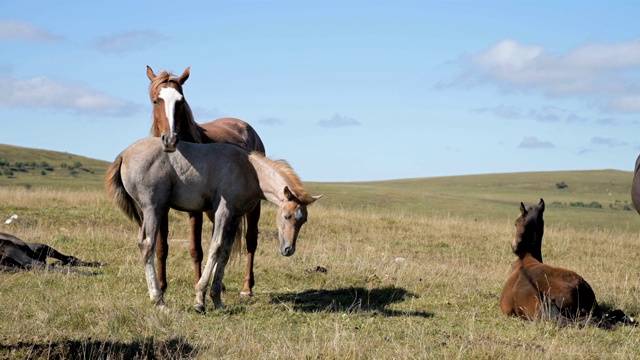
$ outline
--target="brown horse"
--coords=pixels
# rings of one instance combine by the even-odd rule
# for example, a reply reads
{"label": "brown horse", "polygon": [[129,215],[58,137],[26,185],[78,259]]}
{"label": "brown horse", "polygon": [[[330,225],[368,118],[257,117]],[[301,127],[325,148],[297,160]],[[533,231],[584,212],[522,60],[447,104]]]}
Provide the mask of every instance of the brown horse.
{"label": "brown horse", "polygon": [[163,293],[160,289],[153,259],[163,217],[169,207],[183,211],[204,212],[214,224],[214,228],[207,261],[203,274],[196,286],[195,310],[205,312],[205,292],[212,274],[211,296],[216,309],[222,307],[221,294],[224,271],[242,216],[254,209],[256,204],[262,200],[268,200],[277,206],[276,222],[280,243],[280,253],[284,256],[292,256],[296,249],[296,241],[301,227],[307,220],[307,207],[321,196],[313,196],[307,192],[295,172],[284,162],[274,161],[257,152],[251,152],[234,145],[221,143],[203,144],[180,142],[173,153],[164,152],[159,139],[151,137],[136,142],[121,153],[107,171],[106,186],[109,196],[122,211],[139,225],[138,245],[145,265],[145,271],[150,299],[157,305],[164,308]]}
{"label": "brown horse", "polygon": [[[161,138],[164,151],[169,152],[175,151],[177,143],[181,140],[196,143],[209,143],[222,142],[238,145],[250,151],[255,151],[265,154],[265,148],[258,134],[247,122],[234,118],[222,118],[206,123],[200,124],[196,123],[189,105],[184,97],[182,86],[190,75],[190,68],[186,69],[180,77],[174,77],[172,73],[163,71],[156,75],[151,68],[147,65],[147,75],[150,81],[150,98],[153,104],[153,122],[151,130],[152,136]],[[247,252],[247,271],[241,296],[253,296],[252,289],[255,283],[253,267],[258,235],[258,224],[260,216],[260,203],[258,202],[253,210],[246,214],[246,233],[245,237]],[[190,254],[194,262],[195,276],[196,284],[201,276],[201,266],[203,255],[201,243],[203,218],[201,212],[189,212],[191,231],[190,246]],[[167,289],[166,272],[166,261],[168,253],[168,243],[162,241],[157,248],[159,284],[163,292]],[[165,214],[161,230],[162,238],[166,239],[168,231],[168,218]]]}
{"label": "brown horse", "polygon": [[[86,275],[93,275],[97,273],[80,271],[73,269],[59,267],[64,265],[73,266],[102,267],[107,264],[96,262],[85,262],[73,256],[64,255],[53,248],[47,245],[39,243],[27,243],[12,235],[0,232],[0,272],[14,272],[27,271],[33,269],[41,269],[54,272],[75,273]],[[46,263],[48,258],[58,259],[58,261],[51,264]]]}
{"label": "brown horse", "polygon": [[[512,252],[518,256],[517,260],[512,263],[511,272],[504,284],[501,295],[500,306],[504,314],[517,316],[531,320],[538,319],[552,319],[562,322],[568,320],[573,320],[582,324],[592,322],[603,328],[612,328],[618,321],[628,324],[636,324],[619,309],[605,315],[597,303],[595,294],[590,285],[578,274],[569,270],[541,263],[541,247],[543,227],[543,213],[545,209],[545,202],[541,198],[539,204],[530,206],[528,210],[522,202],[520,206],[520,215],[515,222],[516,232],[512,245]],[[539,255],[540,259],[533,255]]]}

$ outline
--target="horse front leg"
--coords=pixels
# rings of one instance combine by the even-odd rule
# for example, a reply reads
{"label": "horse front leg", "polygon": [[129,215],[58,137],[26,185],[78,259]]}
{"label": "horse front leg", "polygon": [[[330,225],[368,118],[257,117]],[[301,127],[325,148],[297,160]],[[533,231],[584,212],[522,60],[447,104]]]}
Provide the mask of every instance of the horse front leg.
{"label": "horse front leg", "polygon": [[[205,301],[206,290],[213,271],[217,264],[218,254],[220,250],[223,238],[223,231],[230,218],[230,212],[226,207],[226,202],[222,199],[218,199],[213,202],[212,207],[216,212],[207,212],[208,217],[213,223],[213,231],[208,254],[207,261],[201,276],[195,287],[196,292],[194,308],[199,313],[205,314],[206,310]],[[216,308],[221,306],[221,304],[215,304]]]}
{"label": "horse front leg", "polygon": [[189,221],[191,230],[190,247],[190,255],[192,258],[194,266],[195,280],[195,284],[197,284],[201,277],[201,266],[203,258],[202,239],[203,213],[199,212],[189,212]]}
{"label": "horse front leg", "polygon": [[159,231],[156,243],[157,244],[156,251],[156,256],[158,261],[157,268],[160,289],[162,293],[165,293],[168,285],[166,274],[167,260],[169,248],[168,241],[168,218],[169,208],[164,213],[160,225],[160,231]]}
{"label": "horse front leg", "polygon": [[252,289],[255,283],[253,267],[254,267],[254,258],[257,247],[258,233],[258,225],[260,217],[261,207],[260,201],[254,208],[254,209],[246,215],[247,227],[245,236],[247,252],[247,262],[246,275],[244,281],[243,289],[240,294],[242,297],[249,297],[253,296]]}

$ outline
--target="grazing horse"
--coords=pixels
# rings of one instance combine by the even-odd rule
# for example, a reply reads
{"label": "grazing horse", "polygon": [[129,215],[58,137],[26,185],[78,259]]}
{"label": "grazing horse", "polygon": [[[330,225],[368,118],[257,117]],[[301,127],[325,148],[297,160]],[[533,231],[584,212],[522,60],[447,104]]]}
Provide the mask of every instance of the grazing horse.
{"label": "grazing horse", "polygon": [[268,200],[278,207],[276,218],[280,244],[280,253],[285,256],[293,255],[301,226],[307,221],[307,207],[321,196],[313,196],[306,191],[297,175],[285,162],[270,160],[260,153],[248,151],[235,145],[221,143],[203,144],[180,142],[173,153],[164,152],[160,139],[151,137],[136,142],[120,153],[107,171],[106,186],[109,195],[119,208],[139,225],[138,245],[143,259],[150,300],[165,309],[163,294],[159,285],[153,257],[163,217],[169,207],[182,211],[205,212],[214,225],[213,233],[206,264],[202,276],[196,286],[195,310],[205,313],[205,294],[212,272],[213,276],[210,295],[216,308],[223,307],[221,296],[224,271],[241,218],[253,209],[260,200]]}
{"label": "grazing horse", "polygon": [[[107,265],[99,262],[85,262],[73,256],[68,256],[61,253],[47,245],[38,243],[27,243],[12,235],[0,232],[0,272],[12,272],[27,271],[33,269],[40,269],[57,272],[68,272],[86,275],[91,275],[96,274],[91,272],[84,272],[68,268],[64,269],[57,265],[100,267]],[[50,265],[46,263],[47,258],[57,259],[58,261]]]}
{"label": "grazing horse", "polygon": [[[176,144],[181,140],[196,143],[209,143],[222,142],[238,145],[250,151],[257,151],[265,155],[265,148],[258,134],[247,122],[234,118],[222,118],[209,122],[201,124],[196,123],[189,105],[184,97],[182,86],[190,75],[190,68],[186,69],[180,77],[174,77],[172,73],[163,71],[156,75],[151,68],[147,65],[147,75],[150,81],[150,98],[153,104],[153,122],[151,131],[152,136],[162,138],[163,151],[170,152],[175,151]],[[258,224],[260,216],[260,203],[258,202],[255,208],[246,214],[246,227],[247,271],[241,296],[253,296],[252,289],[255,283],[253,268],[258,235]],[[201,266],[203,255],[201,243],[203,217],[201,212],[189,212],[191,230],[190,253],[194,263],[195,275],[195,283],[199,281],[201,274]],[[167,287],[166,274],[166,261],[168,253],[168,243],[160,242],[157,248],[158,268],[160,287],[164,293]],[[166,240],[168,230],[168,218],[165,213],[161,232]]]}
{"label": "grazing horse", "polygon": [[634,176],[632,182],[631,194],[632,200],[633,205],[637,212],[640,213],[640,156],[638,156],[635,165]]}
{"label": "grazing horse", "polygon": [[[541,263],[541,245],[543,228],[543,214],[545,207],[545,202],[541,198],[539,204],[530,206],[528,210],[522,202],[520,206],[520,215],[515,221],[516,233],[512,245],[512,252],[518,256],[517,260],[512,263],[511,272],[503,286],[501,294],[500,306],[503,313],[507,315],[514,315],[531,320],[549,318],[560,321],[575,320],[581,323],[592,321],[599,326],[605,328],[612,328],[618,321],[628,324],[636,324],[619,309],[605,315],[598,305],[595,294],[590,285],[578,274],[569,270]],[[540,255],[538,259],[534,254]]]}

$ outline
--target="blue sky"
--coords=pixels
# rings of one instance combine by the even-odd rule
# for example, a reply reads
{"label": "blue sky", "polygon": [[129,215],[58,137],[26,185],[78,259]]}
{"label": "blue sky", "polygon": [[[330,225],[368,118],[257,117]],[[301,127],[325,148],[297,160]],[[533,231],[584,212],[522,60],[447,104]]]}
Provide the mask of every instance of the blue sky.
{"label": "blue sky", "polygon": [[190,65],[191,76],[184,86],[185,96],[200,123],[224,116],[238,117],[252,124],[262,138],[271,157],[287,159],[305,181],[358,181],[504,172],[600,169],[632,170],[640,145],[636,130],[640,128],[640,4],[622,1],[256,1],[212,2],[108,1],[0,1],[0,143],[60,151],[111,161],[132,142],[149,135],[151,111],[145,65],[179,74]]}

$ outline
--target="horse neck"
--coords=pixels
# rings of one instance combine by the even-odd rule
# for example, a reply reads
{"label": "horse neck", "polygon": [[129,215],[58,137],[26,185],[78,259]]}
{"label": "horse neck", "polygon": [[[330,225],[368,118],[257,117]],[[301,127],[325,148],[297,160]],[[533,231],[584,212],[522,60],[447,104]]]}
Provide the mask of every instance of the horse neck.
{"label": "horse neck", "polygon": [[177,111],[174,115],[176,117],[176,121],[181,123],[180,132],[178,135],[181,139],[188,142],[201,143],[203,142],[204,132],[202,128],[195,122],[192,112],[188,103],[184,99],[184,103],[181,108],[181,111]]}
{"label": "horse neck", "polygon": [[249,155],[249,159],[255,169],[263,196],[264,199],[276,205],[279,205],[285,201],[284,190],[285,186],[290,186],[284,176],[264,157],[257,154],[253,153]]}

